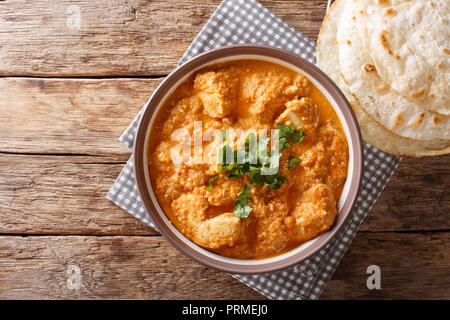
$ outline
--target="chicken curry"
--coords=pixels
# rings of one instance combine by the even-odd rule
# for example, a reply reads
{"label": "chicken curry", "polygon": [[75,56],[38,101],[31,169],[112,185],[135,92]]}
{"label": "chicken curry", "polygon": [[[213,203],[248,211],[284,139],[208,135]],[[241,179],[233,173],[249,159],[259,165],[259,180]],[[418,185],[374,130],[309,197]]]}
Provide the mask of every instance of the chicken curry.
{"label": "chicken curry", "polygon": [[[242,259],[263,259],[284,253],[315,237],[332,226],[338,213],[337,206],[347,175],[348,159],[348,144],[340,121],[329,101],[304,75],[274,63],[260,60],[237,60],[207,67],[197,71],[175,89],[165,101],[152,128],[149,149],[149,168],[152,185],[160,205],[175,227],[184,235],[198,245],[224,256]],[[222,133],[209,139],[205,137],[200,140],[201,153],[189,144],[188,152],[174,161],[180,148],[180,137],[174,139],[174,133],[182,130],[182,137],[195,137],[182,141],[195,142],[197,133],[212,129]],[[246,133],[240,136],[233,136],[229,133],[238,129]],[[254,152],[254,145],[264,145],[268,146]],[[243,155],[243,161],[237,161],[238,154]],[[258,134],[267,131],[267,136]]]}

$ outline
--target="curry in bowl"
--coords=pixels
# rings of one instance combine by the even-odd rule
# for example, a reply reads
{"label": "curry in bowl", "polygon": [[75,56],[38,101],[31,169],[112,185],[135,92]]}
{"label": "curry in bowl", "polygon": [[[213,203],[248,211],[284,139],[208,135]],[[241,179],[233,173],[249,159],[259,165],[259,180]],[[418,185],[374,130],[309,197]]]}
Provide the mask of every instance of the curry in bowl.
{"label": "curry in bowl", "polygon": [[240,259],[264,259],[285,253],[314,238],[332,226],[338,213],[337,207],[347,176],[349,158],[347,138],[335,110],[320,90],[306,76],[278,64],[261,60],[235,60],[202,68],[191,75],[169,95],[164,102],[150,133],[148,152],[150,179],[159,204],[175,227],[185,236],[198,245],[223,256]]}

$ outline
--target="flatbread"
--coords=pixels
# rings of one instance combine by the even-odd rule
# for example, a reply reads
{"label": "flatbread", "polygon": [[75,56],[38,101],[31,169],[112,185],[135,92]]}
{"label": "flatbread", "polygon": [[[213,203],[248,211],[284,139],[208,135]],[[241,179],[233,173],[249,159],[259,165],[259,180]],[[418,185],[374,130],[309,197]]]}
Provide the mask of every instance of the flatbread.
{"label": "flatbread", "polygon": [[446,141],[420,141],[403,138],[389,131],[375,121],[368,115],[364,112],[348,89],[340,74],[339,67],[337,63],[338,55],[337,42],[336,44],[337,26],[346,4],[346,0],[336,0],[329,10],[325,18],[319,33],[317,49],[317,66],[323,70],[338,86],[343,92],[352,106],[361,128],[363,139],[383,151],[389,153],[404,156],[418,157],[425,156],[432,156],[450,153],[450,142]]}
{"label": "flatbread", "polygon": [[336,40],[337,27],[342,13],[345,8],[346,2],[345,0],[336,0],[330,7],[325,17],[320,30],[318,38],[316,50],[317,54],[317,66],[329,76],[338,86],[344,94],[351,105],[360,108],[357,102],[345,83],[340,74],[338,62],[338,54]]}
{"label": "flatbread", "polygon": [[446,115],[450,115],[450,0],[416,0],[412,1],[398,0],[383,1],[375,0],[358,0],[356,13],[358,20],[360,35],[363,40],[381,79],[394,90],[410,101],[426,109]]}
{"label": "flatbread", "polygon": [[360,22],[355,13],[356,0],[347,0],[338,26],[337,37],[339,64],[341,74],[350,91],[363,109],[379,123],[391,131],[403,137],[419,140],[450,140],[450,117],[424,109],[406,99],[391,89],[379,76],[369,53],[365,50],[358,31]]}

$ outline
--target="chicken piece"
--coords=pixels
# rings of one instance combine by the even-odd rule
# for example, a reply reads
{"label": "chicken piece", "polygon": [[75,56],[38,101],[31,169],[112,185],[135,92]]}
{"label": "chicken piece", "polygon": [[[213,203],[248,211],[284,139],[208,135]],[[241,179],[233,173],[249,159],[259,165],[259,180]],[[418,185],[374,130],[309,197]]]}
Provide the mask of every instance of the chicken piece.
{"label": "chicken piece", "polygon": [[172,161],[170,154],[167,150],[170,150],[171,146],[169,142],[164,141],[160,143],[159,143],[154,152],[150,161],[155,163],[160,166],[165,166]]}
{"label": "chicken piece", "polygon": [[204,188],[195,188],[192,192],[184,193],[177,199],[171,203],[172,210],[178,221],[177,227],[181,229],[180,231],[197,244],[207,248],[215,249],[224,246],[231,246],[239,239],[241,232],[241,221],[231,213],[225,213],[210,219],[206,219],[206,211],[208,208],[208,203],[205,197]]}
{"label": "chicken piece", "polygon": [[306,191],[304,193],[298,202],[291,216],[284,220],[292,238],[298,241],[307,241],[313,238],[323,231],[331,227],[337,215],[336,202],[332,190],[326,184],[318,183]]}
{"label": "chicken piece", "polygon": [[298,75],[293,79],[289,76],[268,72],[270,73],[256,73],[244,80],[242,86],[242,99],[252,103],[249,109],[249,113],[256,114],[268,113],[271,117],[288,101],[291,99],[305,96],[309,94],[311,90],[309,81],[304,75]]}
{"label": "chicken piece", "polygon": [[272,74],[268,75],[264,73],[256,73],[244,81],[242,91],[242,98],[251,103],[249,110],[250,113],[255,115],[265,113],[272,115],[290,98],[285,93],[286,88],[290,85],[291,80],[288,76]]}
{"label": "chicken piece", "polygon": [[285,104],[286,109],[277,119],[274,123],[283,123],[287,125],[294,125],[296,130],[301,129],[304,125],[304,132],[309,136],[313,136],[318,126],[319,122],[319,118],[316,104],[313,103],[310,98],[303,98],[299,99],[294,99],[290,101]]}
{"label": "chicken piece", "polygon": [[197,94],[203,104],[204,109],[204,113],[214,118],[221,118],[230,114],[237,95],[238,78],[229,71],[209,71],[211,72],[201,73],[197,75],[194,81],[194,88],[197,92]]}
{"label": "chicken piece", "polygon": [[227,179],[222,175],[220,179],[219,183],[213,186],[211,191],[207,195],[207,199],[209,204],[215,206],[220,206],[229,204],[233,204],[237,199],[239,194],[243,189],[243,182],[239,179]]}
{"label": "chicken piece", "polygon": [[238,240],[241,230],[241,219],[235,217],[233,213],[225,213],[205,221],[199,224],[198,228],[194,231],[193,240],[197,244],[207,248],[216,249],[224,245],[231,246]]}
{"label": "chicken piece", "polygon": [[205,220],[205,212],[208,207],[208,204],[204,196],[204,192],[202,192],[201,188],[196,188],[191,192],[183,193],[175,200],[171,203],[171,207],[174,214],[179,222],[179,227],[183,230],[179,230],[190,238],[191,238],[195,231],[197,229],[201,222]]}
{"label": "chicken piece", "polygon": [[178,184],[173,184],[173,173],[168,176],[162,175],[157,176],[156,181],[156,186],[155,188],[157,193],[160,193],[165,200],[169,202],[172,201],[180,196],[180,194],[184,191],[181,185],[177,183]]}
{"label": "chicken piece", "polygon": [[208,166],[204,164],[194,164],[188,163],[175,167],[175,172],[172,178],[172,182],[175,183],[180,184],[186,191],[193,190],[195,187],[204,186],[208,178],[205,175],[205,171],[207,170]]}
{"label": "chicken piece", "polygon": [[348,144],[345,137],[342,132],[336,125],[329,121],[325,125],[321,126],[317,133],[323,138],[323,143],[326,148],[326,153],[328,156],[328,160],[327,167],[328,167],[330,183],[337,186],[345,182],[347,177],[348,163]]}
{"label": "chicken piece", "polygon": [[295,77],[294,81],[293,85],[292,85],[285,90],[286,95],[287,94],[293,94],[297,96],[298,97],[304,97],[308,96],[311,92],[312,88],[311,83],[304,75],[300,74],[299,74]]}
{"label": "chicken piece", "polygon": [[155,186],[156,192],[162,195],[166,201],[171,202],[179,197],[183,192],[190,191],[198,187],[203,187],[205,184],[205,175],[206,165],[191,165],[183,164],[176,166],[169,165],[166,163],[154,159],[151,160],[152,164],[151,170],[158,170],[155,180]]}
{"label": "chicken piece", "polygon": [[288,213],[286,195],[281,195],[279,198],[270,200],[266,198],[255,196],[252,197],[253,201],[251,205],[253,209],[251,215],[254,231],[254,235],[256,239],[254,242],[254,252],[255,256],[265,256],[274,255],[282,251],[288,243],[289,239],[285,225],[284,220]]}
{"label": "chicken piece", "polygon": [[198,114],[202,107],[202,103],[199,97],[195,96],[196,95],[184,98],[175,103],[175,106],[171,109],[170,113],[165,121],[163,125],[161,134],[164,136],[170,136],[175,130],[183,127],[188,130],[192,130],[194,121],[196,120],[192,115]]}

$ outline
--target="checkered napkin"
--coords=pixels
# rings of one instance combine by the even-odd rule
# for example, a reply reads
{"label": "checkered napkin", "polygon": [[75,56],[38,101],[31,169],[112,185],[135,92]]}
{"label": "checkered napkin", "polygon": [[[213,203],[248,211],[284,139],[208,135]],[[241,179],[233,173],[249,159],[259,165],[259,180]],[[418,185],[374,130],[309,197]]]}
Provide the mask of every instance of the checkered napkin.
{"label": "checkered napkin", "polygon": [[[274,273],[261,275],[231,275],[267,297],[274,299],[318,299],[348,248],[358,230],[359,226],[381,193],[402,158],[384,153],[365,142],[364,147],[364,175],[361,190],[353,213],[341,230],[325,247],[305,261],[286,270]],[[180,64],[205,51],[218,47],[231,44],[252,43],[269,45],[289,50],[315,64],[315,43],[284,22],[257,1],[253,0],[224,0],[181,59]],[[109,192],[107,198],[143,222],[155,229],[150,217],[141,203],[134,180],[132,159],[130,159]],[[140,112],[135,119],[119,139],[126,145],[132,147],[140,115]]]}

